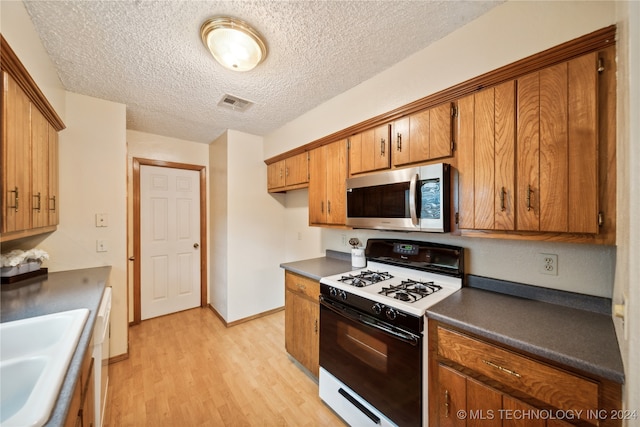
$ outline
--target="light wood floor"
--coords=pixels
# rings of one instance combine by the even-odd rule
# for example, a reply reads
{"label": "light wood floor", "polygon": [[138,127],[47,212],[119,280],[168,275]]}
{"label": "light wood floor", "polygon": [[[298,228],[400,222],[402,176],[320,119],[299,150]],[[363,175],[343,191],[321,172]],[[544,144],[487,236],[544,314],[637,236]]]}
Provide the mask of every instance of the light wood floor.
{"label": "light wood floor", "polygon": [[343,422],[318,398],[318,385],[291,361],[284,348],[284,315],[283,311],[228,328],[208,309],[199,308],[145,321],[130,328],[129,359],[109,365],[110,380],[105,425],[109,427],[134,426],[344,426]]}

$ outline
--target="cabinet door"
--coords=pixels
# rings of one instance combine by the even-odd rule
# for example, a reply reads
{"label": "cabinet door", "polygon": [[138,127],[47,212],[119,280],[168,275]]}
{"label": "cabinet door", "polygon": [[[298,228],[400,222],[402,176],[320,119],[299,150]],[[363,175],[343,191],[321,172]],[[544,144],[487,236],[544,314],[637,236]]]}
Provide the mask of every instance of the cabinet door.
{"label": "cabinet door", "polygon": [[314,149],[310,152],[309,173],[309,188],[308,192],[309,204],[309,224],[325,224],[327,219],[326,209],[325,205],[327,196],[327,146],[323,146]]}
{"label": "cabinet door", "polygon": [[31,107],[30,100],[12,77],[3,71],[3,94],[2,113],[3,117],[2,148],[2,233],[25,230],[31,227],[31,208],[29,199],[31,190],[31,164],[30,123]]}
{"label": "cabinet door", "polygon": [[267,170],[267,184],[268,190],[274,189],[281,188],[285,186],[285,162],[286,161],[282,160],[268,165]]}
{"label": "cabinet door", "polygon": [[59,225],[59,155],[58,134],[54,127],[49,124],[48,129],[49,136],[48,139],[49,169],[48,167],[49,175],[48,190],[49,198],[47,202],[48,218],[48,225]]}
{"label": "cabinet door", "polygon": [[326,223],[333,225],[344,225],[346,222],[346,199],[347,157],[346,140],[342,140],[326,146],[326,182],[327,204],[327,212]]}
{"label": "cabinet door", "polygon": [[318,365],[319,351],[319,304],[288,290],[285,291],[285,346],[288,353],[317,377],[319,373]]}
{"label": "cabinet door", "polygon": [[597,119],[597,53],[592,53],[528,75],[518,79],[518,133],[517,144],[518,166],[517,172],[518,188],[517,226],[518,230],[554,232],[598,233],[598,154]]}
{"label": "cabinet door", "polygon": [[411,117],[403,117],[403,118],[396,120],[393,125],[392,140],[392,161],[394,166],[399,166],[411,163],[411,157],[410,153],[411,147],[410,123]]}
{"label": "cabinet door", "polygon": [[47,205],[49,185],[49,145],[48,141],[49,135],[49,125],[46,119],[37,108],[32,108],[31,115],[31,159],[32,185],[30,195],[32,222],[32,228],[43,227],[49,225],[49,219]]}
{"label": "cabinet door", "polygon": [[465,418],[457,415],[462,410],[465,414],[467,410],[466,401],[467,392],[466,387],[466,377],[462,374],[444,365],[438,365],[438,391],[437,404],[438,408],[437,413],[440,427],[465,427],[466,423]]}
{"label": "cabinet door", "polygon": [[309,174],[308,169],[308,157],[307,153],[302,153],[285,159],[285,185],[290,186],[300,184],[307,183]]}
{"label": "cabinet door", "polygon": [[452,116],[451,111],[452,107],[450,103],[446,103],[435,107],[429,110],[429,150],[428,159],[435,159],[452,156]]}
{"label": "cabinet door", "polygon": [[523,416],[526,415],[540,413],[540,410],[533,407],[521,401],[507,395],[503,395],[503,414],[502,427],[545,427],[547,423],[545,419],[537,418],[530,416]]}
{"label": "cabinet door", "polygon": [[349,176],[354,175],[363,172],[363,157],[362,134],[357,134],[348,138],[348,158]]}
{"label": "cabinet door", "polygon": [[495,87],[489,88],[464,98],[458,102],[459,129],[458,139],[459,155],[458,165],[460,189],[460,211],[459,216],[460,228],[492,230],[513,230],[515,226],[514,198],[515,188],[515,82],[511,81]]}
{"label": "cabinet door", "polygon": [[495,390],[471,378],[466,378],[467,400],[467,411],[466,415],[467,423],[467,427],[502,427],[501,413],[502,405],[502,394]]}

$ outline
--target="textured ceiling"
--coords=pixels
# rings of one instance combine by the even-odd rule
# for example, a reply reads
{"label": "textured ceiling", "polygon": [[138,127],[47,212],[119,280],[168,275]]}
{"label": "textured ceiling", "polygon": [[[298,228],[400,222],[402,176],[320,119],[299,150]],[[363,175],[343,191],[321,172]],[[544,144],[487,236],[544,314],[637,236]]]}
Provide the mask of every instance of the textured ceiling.
{"label": "textured ceiling", "polygon": [[[274,1],[155,1],[139,0],[109,1],[87,0],[64,1],[24,0],[25,6],[57,70],[63,85],[69,91],[121,103],[127,105],[127,128],[140,131],[205,143],[210,143],[228,128],[258,135],[264,135],[329,99],[359,84],[485,13],[502,1]],[[247,21],[263,35],[270,51],[265,61],[252,71],[241,73],[226,70],[216,62],[201,42],[199,28],[206,19],[215,15],[228,15]],[[252,101],[256,104],[243,113],[216,106],[225,93]]]}

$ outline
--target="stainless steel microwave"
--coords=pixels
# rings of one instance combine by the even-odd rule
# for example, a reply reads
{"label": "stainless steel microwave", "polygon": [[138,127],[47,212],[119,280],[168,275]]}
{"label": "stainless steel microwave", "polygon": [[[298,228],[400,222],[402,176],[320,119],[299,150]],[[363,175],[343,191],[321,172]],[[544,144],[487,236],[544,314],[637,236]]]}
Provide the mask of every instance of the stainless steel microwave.
{"label": "stainless steel microwave", "polygon": [[410,231],[437,232],[448,232],[450,220],[449,213],[450,204],[449,200],[450,164],[438,163],[425,166],[388,171],[347,179],[347,217],[346,224],[355,228]]}

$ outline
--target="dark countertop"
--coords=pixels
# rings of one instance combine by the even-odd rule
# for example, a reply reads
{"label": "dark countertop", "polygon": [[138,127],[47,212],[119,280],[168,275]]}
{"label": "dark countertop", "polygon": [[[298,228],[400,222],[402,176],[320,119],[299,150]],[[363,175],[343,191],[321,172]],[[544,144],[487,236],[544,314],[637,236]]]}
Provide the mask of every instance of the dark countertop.
{"label": "dark countertop", "polygon": [[351,265],[351,254],[328,250],[325,257],[322,257],[299,261],[279,264],[284,269],[319,281],[323,277],[344,273],[355,269]]}
{"label": "dark countertop", "polygon": [[0,321],[5,322],[70,310],[81,308],[86,308],[90,310],[84,329],[79,339],[75,353],[70,362],[67,373],[61,388],[59,397],[55,405],[51,416],[45,426],[50,427],[63,426],[69,409],[76,382],[79,376],[83,359],[87,351],[93,351],[89,347],[92,338],[95,319],[110,272],[111,266],[50,273],[46,276],[29,279],[13,284],[5,284],[0,287]]}
{"label": "dark countertop", "polygon": [[624,369],[611,315],[548,302],[524,298],[471,287],[464,288],[427,310],[427,317],[447,324],[468,332],[523,351],[621,384],[624,383]]}

